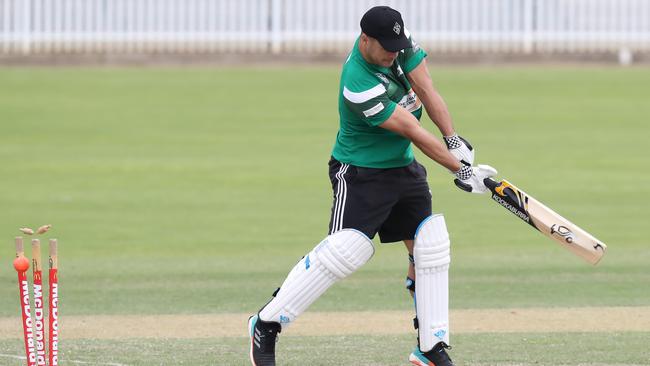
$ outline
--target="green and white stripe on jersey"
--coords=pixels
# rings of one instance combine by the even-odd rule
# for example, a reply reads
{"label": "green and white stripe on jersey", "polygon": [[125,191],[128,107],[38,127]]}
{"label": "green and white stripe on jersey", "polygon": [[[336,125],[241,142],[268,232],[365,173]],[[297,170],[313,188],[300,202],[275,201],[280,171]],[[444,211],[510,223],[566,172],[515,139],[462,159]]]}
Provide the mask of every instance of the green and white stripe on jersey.
{"label": "green and white stripe on jersey", "polygon": [[[344,86],[343,94],[345,98],[352,106],[354,109],[358,106],[363,106],[363,104],[386,93],[386,88],[382,84],[378,84],[370,89],[363,91],[359,92],[355,92],[351,91]],[[382,102],[378,102],[377,104],[368,109],[362,110],[363,115],[366,117],[371,117],[375,115],[384,109],[384,106]]]}
{"label": "green and white stripe on jersey", "polygon": [[397,106],[401,105],[419,119],[422,113],[422,105],[413,91],[406,75],[421,63],[427,54],[412,41],[413,47],[400,52],[392,67],[384,67],[367,63],[358,49],[358,37],[353,48],[342,69],[339,94],[339,107],[340,127],[332,153],[334,158],[344,163],[362,167],[389,168],[406,166],[413,161],[413,153],[410,141],[401,136],[379,126],[389,118]]}

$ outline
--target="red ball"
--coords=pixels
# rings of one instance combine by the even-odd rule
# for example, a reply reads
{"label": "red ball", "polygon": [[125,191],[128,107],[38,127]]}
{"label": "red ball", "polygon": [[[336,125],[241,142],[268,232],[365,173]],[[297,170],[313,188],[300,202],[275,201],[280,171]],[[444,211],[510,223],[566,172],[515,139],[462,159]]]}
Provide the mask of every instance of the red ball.
{"label": "red ball", "polygon": [[20,256],[22,257],[17,257],[13,262],[14,267],[17,272],[23,272],[28,270],[30,264],[28,259],[25,257]]}

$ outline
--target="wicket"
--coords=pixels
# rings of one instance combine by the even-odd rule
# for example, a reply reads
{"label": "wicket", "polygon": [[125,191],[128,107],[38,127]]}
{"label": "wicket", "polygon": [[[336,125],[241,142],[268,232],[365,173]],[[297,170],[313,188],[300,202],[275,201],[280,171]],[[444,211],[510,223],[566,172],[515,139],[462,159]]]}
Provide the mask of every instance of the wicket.
{"label": "wicket", "polygon": [[57,239],[50,239],[49,244],[50,249],[49,252],[49,325],[49,366],[58,366],[58,342],[59,338],[58,321],[58,266],[57,243]]}
{"label": "wicket", "polygon": [[[30,262],[25,258],[23,238],[19,236],[15,238],[16,254],[16,260],[20,264],[23,258],[26,262],[23,267],[14,265],[18,273],[18,280],[23,327],[25,348],[28,366],[46,366],[46,349],[44,314],[43,307],[44,303],[42,283],[42,268],[40,239],[32,239],[32,257],[34,308],[34,316],[32,321],[31,305],[27,272]],[[48,331],[49,335],[47,344],[49,348],[47,353],[50,366],[58,366],[58,274],[57,239],[49,239],[49,296]]]}
{"label": "wicket", "polygon": [[32,259],[33,281],[34,309],[34,340],[36,352],[36,364],[39,366],[45,365],[45,350],[44,327],[43,297],[42,280],[41,255],[40,242],[38,239],[32,239]]}

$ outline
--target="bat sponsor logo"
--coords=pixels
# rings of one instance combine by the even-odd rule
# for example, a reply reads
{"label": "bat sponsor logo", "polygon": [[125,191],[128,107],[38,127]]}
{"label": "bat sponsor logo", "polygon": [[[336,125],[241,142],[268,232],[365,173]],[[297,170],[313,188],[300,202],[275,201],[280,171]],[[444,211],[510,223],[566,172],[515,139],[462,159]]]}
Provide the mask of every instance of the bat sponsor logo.
{"label": "bat sponsor logo", "polygon": [[504,191],[507,188],[511,188],[512,190],[512,186],[506,182],[501,182],[495,189],[495,190],[500,196],[504,196],[505,197],[506,195]]}
{"label": "bat sponsor logo", "polygon": [[602,244],[601,243],[597,243],[592,247],[596,250],[599,250],[604,252],[604,248]]}
{"label": "bat sponsor logo", "polygon": [[518,210],[523,211],[527,213],[528,209],[528,197],[516,188],[506,181],[501,181],[498,186],[494,188],[493,192],[497,193],[499,196],[503,197],[507,200],[510,201],[518,207]]}
{"label": "bat sponsor logo", "polygon": [[568,243],[573,243],[575,236],[573,232],[566,227],[561,225],[555,224],[554,223],[551,227],[551,234],[556,234],[564,238],[564,240]]}
{"label": "bat sponsor logo", "polygon": [[528,223],[530,223],[530,218],[528,214],[519,209],[519,208],[512,205],[508,202],[502,198],[501,198],[499,194],[493,194],[492,199],[510,211],[524,221]]}

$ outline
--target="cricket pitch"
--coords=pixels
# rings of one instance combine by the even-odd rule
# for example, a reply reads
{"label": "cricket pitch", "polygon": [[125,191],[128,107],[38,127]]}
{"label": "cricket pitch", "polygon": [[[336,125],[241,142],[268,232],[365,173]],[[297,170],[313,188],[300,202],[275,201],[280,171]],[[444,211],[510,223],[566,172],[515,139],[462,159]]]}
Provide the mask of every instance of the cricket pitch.
{"label": "cricket pitch", "polygon": [[[650,307],[586,307],[578,308],[463,309],[451,311],[451,328],[454,333],[502,333],[525,332],[533,333],[556,332],[601,332],[650,331]],[[61,323],[65,339],[103,339],[148,338],[166,339],[183,338],[245,337],[248,314],[238,313],[216,314],[182,315],[108,315],[62,316]],[[384,335],[413,333],[412,324],[413,311],[370,311],[366,312],[307,312],[285,331],[287,335],[305,336],[324,335],[352,335],[369,334]],[[2,317],[0,321],[0,339],[21,338],[20,318],[16,317]]]}

